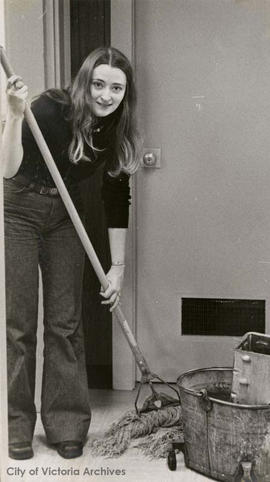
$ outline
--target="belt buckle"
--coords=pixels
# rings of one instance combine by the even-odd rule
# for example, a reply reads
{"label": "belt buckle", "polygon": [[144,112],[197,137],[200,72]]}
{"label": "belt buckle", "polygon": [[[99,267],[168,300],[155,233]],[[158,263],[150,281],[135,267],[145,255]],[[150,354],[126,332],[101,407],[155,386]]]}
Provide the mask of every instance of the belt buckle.
{"label": "belt buckle", "polygon": [[53,196],[56,196],[58,193],[58,189],[56,188],[50,188],[49,190],[49,194]]}
{"label": "belt buckle", "polygon": [[45,186],[41,186],[40,191],[39,189],[39,194],[45,195],[48,194],[49,188]]}
{"label": "belt buckle", "polygon": [[58,195],[58,189],[55,187],[53,187],[41,186],[39,190],[39,194],[44,195],[54,196]]}

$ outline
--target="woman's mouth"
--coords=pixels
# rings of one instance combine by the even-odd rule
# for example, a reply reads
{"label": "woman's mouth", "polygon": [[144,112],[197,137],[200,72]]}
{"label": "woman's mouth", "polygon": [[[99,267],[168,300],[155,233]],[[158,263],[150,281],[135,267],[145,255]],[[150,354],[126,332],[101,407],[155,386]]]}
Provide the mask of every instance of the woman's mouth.
{"label": "woman's mouth", "polygon": [[106,104],[98,102],[97,101],[98,106],[102,108],[107,108],[112,106],[111,102],[110,104]]}

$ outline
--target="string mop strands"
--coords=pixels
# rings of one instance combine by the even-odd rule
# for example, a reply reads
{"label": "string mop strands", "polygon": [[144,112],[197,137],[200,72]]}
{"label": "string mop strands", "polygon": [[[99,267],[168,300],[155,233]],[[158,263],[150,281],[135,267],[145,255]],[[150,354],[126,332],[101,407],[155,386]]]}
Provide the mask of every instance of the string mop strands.
{"label": "string mop strands", "polygon": [[184,442],[183,429],[181,424],[178,426],[167,428],[161,428],[152,434],[143,438],[143,440],[133,447],[142,451],[144,455],[150,457],[151,459],[160,458],[166,458],[171,450],[172,443],[175,442],[179,443]]}
{"label": "string mop strands", "polygon": [[[164,433],[162,434],[163,440],[168,447],[168,441],[172,441],[171,427],[174,427],[173,434],[173,438],[179,440],[182,432],[182,423],[181,408],[179,404],[178,406],[170,406],[138,415],[136,410],[129,411],[108,429],[105,433],[102,439],[95,439],[90,442],[89,447],[92,454],[96,456],[115,457],[119,456],[127,450],[133,440],[142,437],[148,436],[162,428],[168,428],[167,436],[164,439]],[[143,442],[141,448],[139,444],[137,447],[142,449],[146,455],[145,447]],[[151,456],[155,456],[154,454],[155,450],[152,450]],[[167,453],[165,449],[166,454],[161,456],[166,456]]]}

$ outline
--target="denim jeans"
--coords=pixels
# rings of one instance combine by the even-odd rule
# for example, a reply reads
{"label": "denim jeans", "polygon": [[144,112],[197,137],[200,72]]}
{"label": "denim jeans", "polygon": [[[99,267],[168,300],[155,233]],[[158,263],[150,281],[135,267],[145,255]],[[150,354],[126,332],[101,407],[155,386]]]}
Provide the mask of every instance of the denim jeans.
{"label": "denim jeans", "polygon": [[42,274],[44,313],[44,361],[42,383],[41,416],[45,432],[49,443],[71,440],[85,441],[91,419],[85,363],[81,313],[81,302],[84,261],[84,252],[80,241],[60,198],[39,194],[17,184],[15,180],[5,180],[4,185],[6,280],[7,345],[8,355],[8,401],[9,423],[9,443],[31,441],[33,436],[36,419],[36,410],[34,402],[35,386],[37,317],[38,311],[38,265]]}

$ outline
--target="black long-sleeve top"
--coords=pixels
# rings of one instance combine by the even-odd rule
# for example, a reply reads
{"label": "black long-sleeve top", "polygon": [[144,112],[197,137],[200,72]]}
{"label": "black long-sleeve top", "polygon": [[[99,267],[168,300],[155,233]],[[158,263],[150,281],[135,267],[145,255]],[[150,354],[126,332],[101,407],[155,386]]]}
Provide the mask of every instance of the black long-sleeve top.
{"label": "black long-sleeve top", "polygon": [[[43,93],[31,106],[35,117],[60,173],[69,191],[84,179],[91,176],[100,165],[104,164],[102,195],[108,227],[126,228],[128,224],[130,197],[129,176],[123,173],[116,177],[112,177],[108,172],[113,164],[114,148],[115,118],[117,112],[100,119],[93,133],[93,146],[100,150],[94,150],[85,144],[85,153],[92,161],[82,160],[76,165],[69,160],[68,150],[72,137],[72,123],[66,116],[67,107]],[[22,131],[23,159],[17,174],[22,174],[33,182],[50,187],[56,187],[53,180],[26,121],[23,121]]]}

